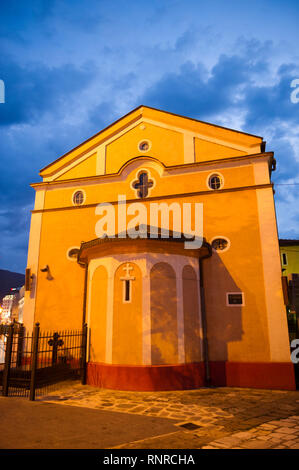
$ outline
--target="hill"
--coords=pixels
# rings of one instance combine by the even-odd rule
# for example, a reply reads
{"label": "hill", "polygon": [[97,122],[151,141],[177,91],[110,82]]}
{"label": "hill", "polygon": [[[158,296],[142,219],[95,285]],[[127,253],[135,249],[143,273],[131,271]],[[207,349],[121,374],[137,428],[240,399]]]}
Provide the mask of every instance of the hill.
{"label": "hill", "polygon": [[22,274],[0,269],[0,302],[2,302],[2,299],[5,295],[10,293],[10,289],[16,287],[21,287],[23,284],[24,286],[25,278],[24,274]]}

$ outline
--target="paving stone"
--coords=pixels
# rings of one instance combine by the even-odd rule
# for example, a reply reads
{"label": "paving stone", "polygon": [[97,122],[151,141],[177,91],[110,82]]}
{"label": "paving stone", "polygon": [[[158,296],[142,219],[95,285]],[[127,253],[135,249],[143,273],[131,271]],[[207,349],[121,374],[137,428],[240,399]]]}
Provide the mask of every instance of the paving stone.
{"label": "paving stone", "polygon": [[136,406],[130,410],[132,411],[130,412],[137,413],[142,412],[147,409],[145,408],[147,407],[141,406]]}
{"label": "paving stone", "polygon": [[225,445],[229,447],[233,445],[239,444],[241,441],[241,439],[235,437],[235,435],[230,435],[232,436],[225,437],[216,441],[215,444],[220,445]]}
{"label": "paving stone", "polygon": [[185,417],[185,415],[183,414],[171,414],[169,417],[173,419],[184,419]]}
{"label": "paving stone", "polygon": [[263,424],[262,424],[259,426],[263,429],[268,430],[268,429],[271,430],[276,429],[276,426],[275,425],[271,425],[267,423]]}
{"label": "paving stone", "polygon": [[219,448],[223,449],[227,448],[227,444],[225,443],[221,444],[223,443],[213,442],[210,444],[213,445],[214,448]]}
{"label": "paving stone", "polygon": [[248,439],[252,437],[252,433],[248,432],[242,432],[234,434],[234,438],[235,437],[242,439]]}
{"label": "paving stone", "polygon": [[281,426],[281,422],[279,421],[270,421],[266,424],[272,425],[279,426]]}
{"label": "paving stone", "polygon": [[160,417],[169,417],[169,413],[165,411],[161,411],[158,415]]}
{"label": "paving stone", "polygon": [[279,427],[279,432],[282,433],[291,434],[296,433],[296,430],[294,428],[290,427],[291,428],[285,427],[281,427],[280,429]]}
{"label": "paving stone", "polygon": [[247,441],[243,442],[240,444],[242,448],[251,449],[263,449],[270,448],[274,447],[274,444],[269,441],[262,441],[255,439],[257,440]]}

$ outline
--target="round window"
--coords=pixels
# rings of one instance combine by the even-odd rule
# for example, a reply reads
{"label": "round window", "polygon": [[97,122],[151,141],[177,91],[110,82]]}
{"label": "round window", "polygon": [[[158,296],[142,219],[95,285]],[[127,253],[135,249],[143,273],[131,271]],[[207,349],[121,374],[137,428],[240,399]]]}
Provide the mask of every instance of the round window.
{"label": "round window", "polygon": [[143,152],[146,152],[151,149],[150,148],[151,146],[149,141],[147,140],[143,140],[145,141],[141,141],[138,145],[139,150]]}
{"label": "round window", "polygon": [[84,201],[84,193],[81,191],[76,191],[73,195],[73,203],[76,205],[82,205]]}
{"label": "round window", "polygon": [[212,242],[211,244],[212,248],[216,251],[222,251],[226,250],[229,246],[229,242],[227,239],[221,238],[215,238]]}
{"label": "round window", "polygon": [[208,182],[209,187],[214,190],[219,189],[221,188],[222,184],[222,180],[221,176],[217,174],[214,174],[210,176]]}

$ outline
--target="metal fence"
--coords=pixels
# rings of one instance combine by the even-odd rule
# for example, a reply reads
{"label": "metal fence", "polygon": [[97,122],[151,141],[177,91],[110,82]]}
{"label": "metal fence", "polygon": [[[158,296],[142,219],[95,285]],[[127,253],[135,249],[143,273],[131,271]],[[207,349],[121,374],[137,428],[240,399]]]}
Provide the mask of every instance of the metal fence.
{"label": "metal fence", "polygon": [[70,330],[41,332],[38,322],[34,328],[32,334],[26,333],[22,324],[14,323],[10,325],[0,325],[0,385],[3,396],[27,396],[33,401],[37,395],[47,392],[48,388],[64,380],[76,379],[85,384],[86,369],[87,324],[80,330]]}

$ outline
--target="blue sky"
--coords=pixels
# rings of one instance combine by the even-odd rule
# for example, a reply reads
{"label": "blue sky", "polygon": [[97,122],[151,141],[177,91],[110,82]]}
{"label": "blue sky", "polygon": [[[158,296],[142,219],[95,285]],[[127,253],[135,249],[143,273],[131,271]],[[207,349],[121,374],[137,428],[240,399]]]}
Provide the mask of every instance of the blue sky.
{"label": "blue sky", "polygon": [[267,143],[267,150],[273,150],[277,159],[277,170],[273,175],[280,238],[299,238],[299,105],[290,101],[290,82],[299,76],[298,28],[299,2],[274,0],[229,1],[173,0],[88,0],[59,0],[0,0],[0,78],[5,82],[6,102],[0,105],[0,166],[1,189],[0,221],[1,227],[0,268],[23,272],[25,268],[30,220],[30,211],[33,207],[35,193],[28,185],[39,180],[38,170],[140,104],[155,107],[263,136]]}

